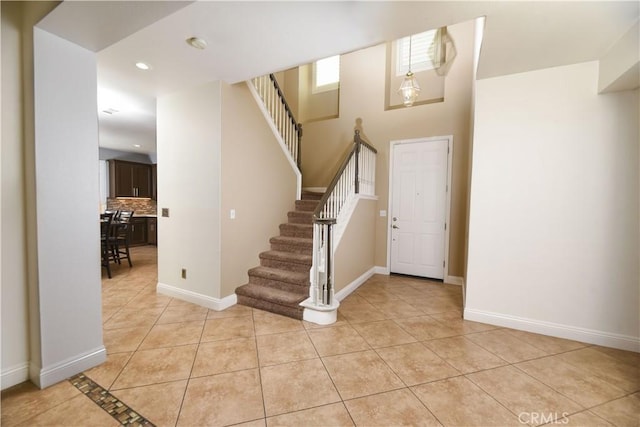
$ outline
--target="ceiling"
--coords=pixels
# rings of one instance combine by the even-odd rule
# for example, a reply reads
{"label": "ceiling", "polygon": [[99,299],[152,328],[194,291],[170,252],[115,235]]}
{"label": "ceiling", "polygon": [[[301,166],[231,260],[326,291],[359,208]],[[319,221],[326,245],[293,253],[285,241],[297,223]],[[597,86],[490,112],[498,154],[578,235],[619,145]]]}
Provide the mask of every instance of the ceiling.
{"label": "ceiling", "polygon": [[[150,153],[155,151],[155,100],[157,96],[215,80],[235,83],[256,76],[290,68],[332,55],[346,53],[426,30],[469,20],[481,16],[487,16],[478,74],[479,79],[599,59],[613,43],[631,27],[639,16],[639,2],[588,2],[584,1],[554,2],[499,1],[441,2],[417,1],[333,2],[153,1],[123,2],[95,1],[65,1],[40,22],[39,27],[96,52],[98,61],[100,145],[109,148]],[[209,43],[206,50],[195,50],[184,41],[191,36],[201,37]],[[134,64],[140,60],[153,67],[147,71],[136,69]],[[111,115],[102,111],[109,108],[119,110]]]}

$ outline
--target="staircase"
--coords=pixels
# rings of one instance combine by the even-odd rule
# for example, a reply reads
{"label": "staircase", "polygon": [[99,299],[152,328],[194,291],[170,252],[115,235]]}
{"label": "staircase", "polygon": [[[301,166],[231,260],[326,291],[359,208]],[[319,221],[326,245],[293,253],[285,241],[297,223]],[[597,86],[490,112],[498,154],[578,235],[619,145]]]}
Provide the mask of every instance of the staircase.
{"label": "staircase", "polygon": [[280,225],[280,235],[270,239],[271,250],[259,254],[260,266],[248,270],[249,283],[238,287],[235,292],[239,304],[256,308],[302,320],[304,308],[298,304],[309,297],[309,273],[312,263],[313,233],[312,216],[323,194],[310,192],[302,192],[302,199],[295,202],[295,211],[288,212],[288,222]]}

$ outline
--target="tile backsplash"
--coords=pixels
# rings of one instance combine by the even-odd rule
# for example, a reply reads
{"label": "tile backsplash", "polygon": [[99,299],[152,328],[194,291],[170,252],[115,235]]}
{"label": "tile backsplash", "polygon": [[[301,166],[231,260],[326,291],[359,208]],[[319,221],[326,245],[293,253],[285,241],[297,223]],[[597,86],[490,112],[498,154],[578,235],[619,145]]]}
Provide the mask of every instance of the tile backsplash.
{"label": "tile backsplash", "polygon": [[121,198],[107,198],[107,210],[133,210],[134,214],[143,215],[153,215],[157,214],[157,201],[152,199]]}

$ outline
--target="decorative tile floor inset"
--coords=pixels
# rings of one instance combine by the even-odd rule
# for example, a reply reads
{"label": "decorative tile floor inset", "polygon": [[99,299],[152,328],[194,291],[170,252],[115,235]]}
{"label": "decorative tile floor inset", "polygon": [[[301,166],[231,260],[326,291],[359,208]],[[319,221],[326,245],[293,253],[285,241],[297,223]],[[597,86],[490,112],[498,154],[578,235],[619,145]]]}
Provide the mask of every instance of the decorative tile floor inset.
{"label": "decorative tile floor inset", "polygon": [[83,374],[79,374],[69,379],[69,380],[75,387],[97,404],[110,415],[123,425],[141,427],[156,427],[144,417],[133,410],[102,387]]}

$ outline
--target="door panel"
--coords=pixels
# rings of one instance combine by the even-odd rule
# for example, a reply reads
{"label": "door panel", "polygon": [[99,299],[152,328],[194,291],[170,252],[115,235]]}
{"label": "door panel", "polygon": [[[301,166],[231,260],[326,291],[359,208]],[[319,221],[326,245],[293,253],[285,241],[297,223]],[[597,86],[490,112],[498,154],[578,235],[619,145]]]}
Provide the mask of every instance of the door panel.
{"label": "door panel", "polygon": [[448,139],[396,144],[393,149],[392,203],[391,208],[392,222],[391,239],[391,272],[441,279],[444,279],[446,192]]}

